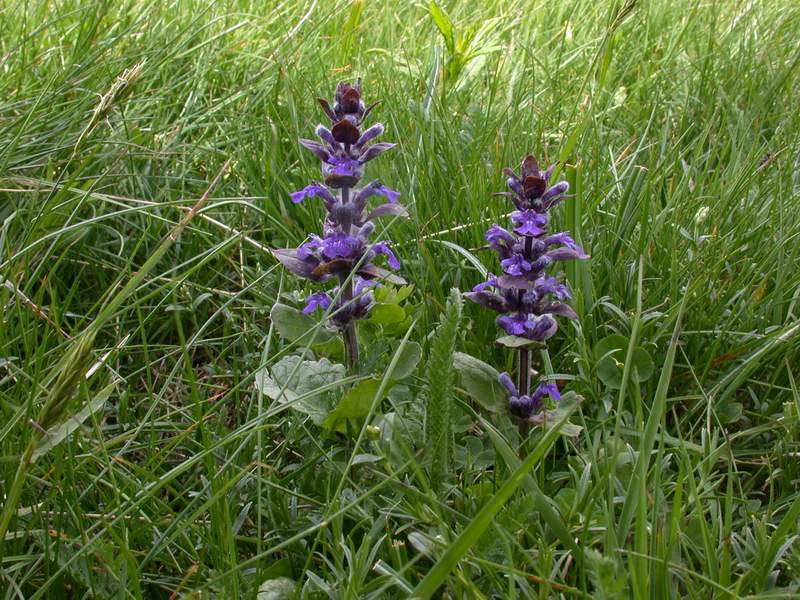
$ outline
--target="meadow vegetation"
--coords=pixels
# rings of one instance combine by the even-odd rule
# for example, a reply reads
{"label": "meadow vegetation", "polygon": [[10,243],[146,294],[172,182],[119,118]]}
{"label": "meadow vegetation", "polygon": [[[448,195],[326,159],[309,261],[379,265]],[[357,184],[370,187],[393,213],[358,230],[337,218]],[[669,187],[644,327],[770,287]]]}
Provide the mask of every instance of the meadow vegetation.
{"label": "meadow vegetation", "polygon": [[[189,0],[10,0],[0,10],[0,598],[256,598],[385,598],[792,598],[800,586],[800,441],[800,84],[800,7],[792,0],[604,0],[444,2]],[[316,316],[297,317],[305,298],[318,289],[284,270],[272,250],[300,246],[325,216],[321,202],[292,203],[289,195],[318,176],[319,162],[296,142],[325,118],[314,99],[359,76],[394,149],[369,165],[370,173],[398,191],[410,217],[384,221],[407,284],[375,289],[378,310],[360,324],[360,368],[345,375],[342,343]],[[573,399],[555,424],[533,427],[525,451],[483,363],[513,373],[514,353],[496,345],[495,315],[459,298],[497,265],[483,237],[489,224],[506,221],[503,167],[516,167],[528,152],[558,167],[573,196],[552,213],[555,230],[571,231],[592,259],[563,264],[577,316],[533,356],[533,365]]]}

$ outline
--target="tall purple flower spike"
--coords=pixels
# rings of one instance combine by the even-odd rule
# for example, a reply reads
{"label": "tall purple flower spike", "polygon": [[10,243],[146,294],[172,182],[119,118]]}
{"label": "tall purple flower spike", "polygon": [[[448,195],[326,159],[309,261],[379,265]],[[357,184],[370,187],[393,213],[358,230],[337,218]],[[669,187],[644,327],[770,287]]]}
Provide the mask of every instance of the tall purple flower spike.
{"label": "tall purple flower spike", "polygon": [[[571,297],[567,286],[545,272],[553,263],[569,260],[590,258],[567,232],[548,234],[550,209],[562,202],[568,189],[568,183],[564,181],[549,185],[554,164],[542,172],[535,157],[529,155],[523,160],[519,176],[511,169],[505,170],[509,192],[500,193],[512,201],[516,209],[511,215],[512,229],[508,230],[496,224],[491,226],[485,235],[488,245],[499,255],[501,274],[497,275],[490,274],[486,281],[480,283],[464,296],[472,301],[500,313],[495,322],[508,335],[542,343],[555,334],[558,328],[555,316],[562,316],[575,319],[577,315],[565,301]],[[512,414],[519,419],[527,420],[541,408],[541,400],[546,394],[557,399],[559,389],[553,384],[542,384],[530,395],[528,348],[521,347],[519,385],[515,387],[508,374],[501,375],[501,382],[508,389]]]}
{"label": "tall purple flower spike", "polygon": [[[392,148],[395,144],[373,141],[384,132],[384,126],[378,122],[362,131],[363,121],[376,104],[366,107],[361,97],[361,80],[354,85],[344,82],[337,84],[333,105],[323,99],[317,99],[330,121],[330,127],[319,124],[315,132],[320,140],[299,139],[300,144],[315,154],[321,161],[322,183],[314,182],[290,195],[292,202],[298,204],[315,198],[322,201],[327,212],[322,237],[312,234],[300,247],[274,250],[275,257],[292,273],[318,283],[334,278],[340,283],[331,296],[325,293],[312,294],[309,298],[304,312],[311,312],[319,308],[331,311],[330,323],[343,331],[349,364],[354,364],[357,358],[354,321],[368,316],[372,305],[372,295],[369,289],[378,280],[404,284],[404,279],[373,263],[380,256],[391,270],[399,270],[400,264],[388,241],[369,242],[375,227],[374,220],[386,216],[407,216],[407,212],[398,202],[400,194],[376,180],[359,187],[366,163]],[[386,201],[369,208],[370,201],[377,196]]]}

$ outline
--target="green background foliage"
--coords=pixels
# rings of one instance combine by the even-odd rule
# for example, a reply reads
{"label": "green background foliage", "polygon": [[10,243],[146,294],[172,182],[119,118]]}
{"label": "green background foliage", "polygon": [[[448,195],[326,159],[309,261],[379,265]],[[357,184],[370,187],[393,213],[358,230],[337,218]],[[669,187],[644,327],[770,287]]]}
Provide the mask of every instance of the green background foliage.
{"label": "green background foliage", "polygon": [[[0,545],[0,597],[253,598],[260,586],[265,597],[384,598],[446,590],[450,597],[793,597],[800,581],[797,484],[800,249],[798,43],[800,9],[793,0],[620,2],[611,0],[446,2],[62,0],[0,3],[0,496],[9,525]],[[554,212],[553,228],[570,230],[593,258],[564,267],[579,317],[533,357],[536,370],[583,398],[572,413],[571,436],[534,429],[529,461],[516,458],[517,433],[502,412],[486,410],[461,378],[454,379],[452,477],[432,483],[423,464],[425,361],[450,288],[468,289],[497,266],[482,246],[485,228],[504,219],[502,166],[517,166],[527,151],[559,167],[574,196]],[[369,165],[369,175],[400,191],[412,218],[387,224],[411,288],[386,288],[378,317],[362,324],[364,373],[295,401],[323,398],[328,408],[311,416],[292,407],[280,389],[267,394],[259,376],[303,359],[341,363],[341,346],[321,329],[298,339],[296,312],[279,309],[282,319],[269,319],[275,303],[295,309],[314,288],[281,271],[269,250],[298,244],[320,228],[323,207],[312,201],[295,207],[288,195],[317,176],[317,161],[295,143],[323,120],[314,97],[330,95],[337,81],[359,77],[397,148]],[[455,348],[500,370],[513,370],[513,352],[492,345],[498,333],[489,312],[465,303]],[[604,365],[601,341],[615,335],[614,362]],[[643,352],[653,363],[652,377],[637,368]],[[361,386],[336,413],[346,386]],[[44,406],[48,431],[36,430]],[[206,205],[190,212],[209,189]]]}

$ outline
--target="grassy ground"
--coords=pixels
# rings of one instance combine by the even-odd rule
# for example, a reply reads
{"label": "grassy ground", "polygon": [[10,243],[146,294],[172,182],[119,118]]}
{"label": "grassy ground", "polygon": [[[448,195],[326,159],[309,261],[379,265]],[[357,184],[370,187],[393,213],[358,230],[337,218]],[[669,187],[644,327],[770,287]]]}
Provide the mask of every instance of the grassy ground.
{"label": "grassy ground", "polygon": [[[601,2],[585,0],[446,3],[457,36],[473,40],[449,52],[424,2],[11,1],[0,6],[0,485],[8,528],[0,543],[1,598],[253,598],[262,581],[280,597],[380,598],[440,594],[453,598],[523,597],[670,598],[794,597],[800,585],[798,415],[800,250],[798,44],[800,10],[792,0]],[[269,249],[297,244],[320,227],[320,205],[292,206],[287,195],[318,175],[315,160],[295,143],[323,119],[313,98],[330,95],[338,79],[363,76],[367,98],[383,98],[376,114],[399,147],[370,164],[370,173],[401,191],[412,217],[389,228],[414,291],[404,304],[414,326],[365,326],[370,368],[383,383],[388,353],[406,335],[423,346],[423,361],[376,409],[364,426],[337,436],[258,391],[254,375],[297,349],[276,333],[268,314],[279,297],[290,306],[313,289],[277,267]],[[465,290],[480,280],[479,264],[495,269],[492,255],[478,251],[486,225],[502,217],[503,166],[515,166],[529,150],[550,161],[563,160],[575,197],[557,211],[557,224],[578,235],[593,259],[567,271],[581,319],[554,338],[536,365],[585,398],[572,419],[581,434],[549,440],[534,431],[527,478],[510,478],[518,462],[508,448],[518,443],[504,415],[484,411],[457,384],[453,476],[430,482],[421,450],[429,338],[452,286]],[[642,382],[629,370],[621,390],[598,377],[595,348],[612,333],[651,356],[655,373]],[[493,346],[493,316],[469,304],[458,329],[456,348],[503,369],[513,368],[511,354]],[[227,161],[231,161],[199,214],[189,213]],[[334,343],[325,356],[342,360]]]}

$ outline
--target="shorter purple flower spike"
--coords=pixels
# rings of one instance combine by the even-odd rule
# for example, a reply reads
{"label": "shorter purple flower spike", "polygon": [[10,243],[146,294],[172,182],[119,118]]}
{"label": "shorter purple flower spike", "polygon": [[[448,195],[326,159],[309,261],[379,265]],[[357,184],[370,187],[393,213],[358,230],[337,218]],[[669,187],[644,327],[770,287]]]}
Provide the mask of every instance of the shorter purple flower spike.
{"label": "shorter purple flower spike", "polygon": [[306,314],[310,314],[319,308],[324,311],[328,309],[332,303],[330,296],[326,293],[314,293],[306,299],[306,305],[302,312]]}

